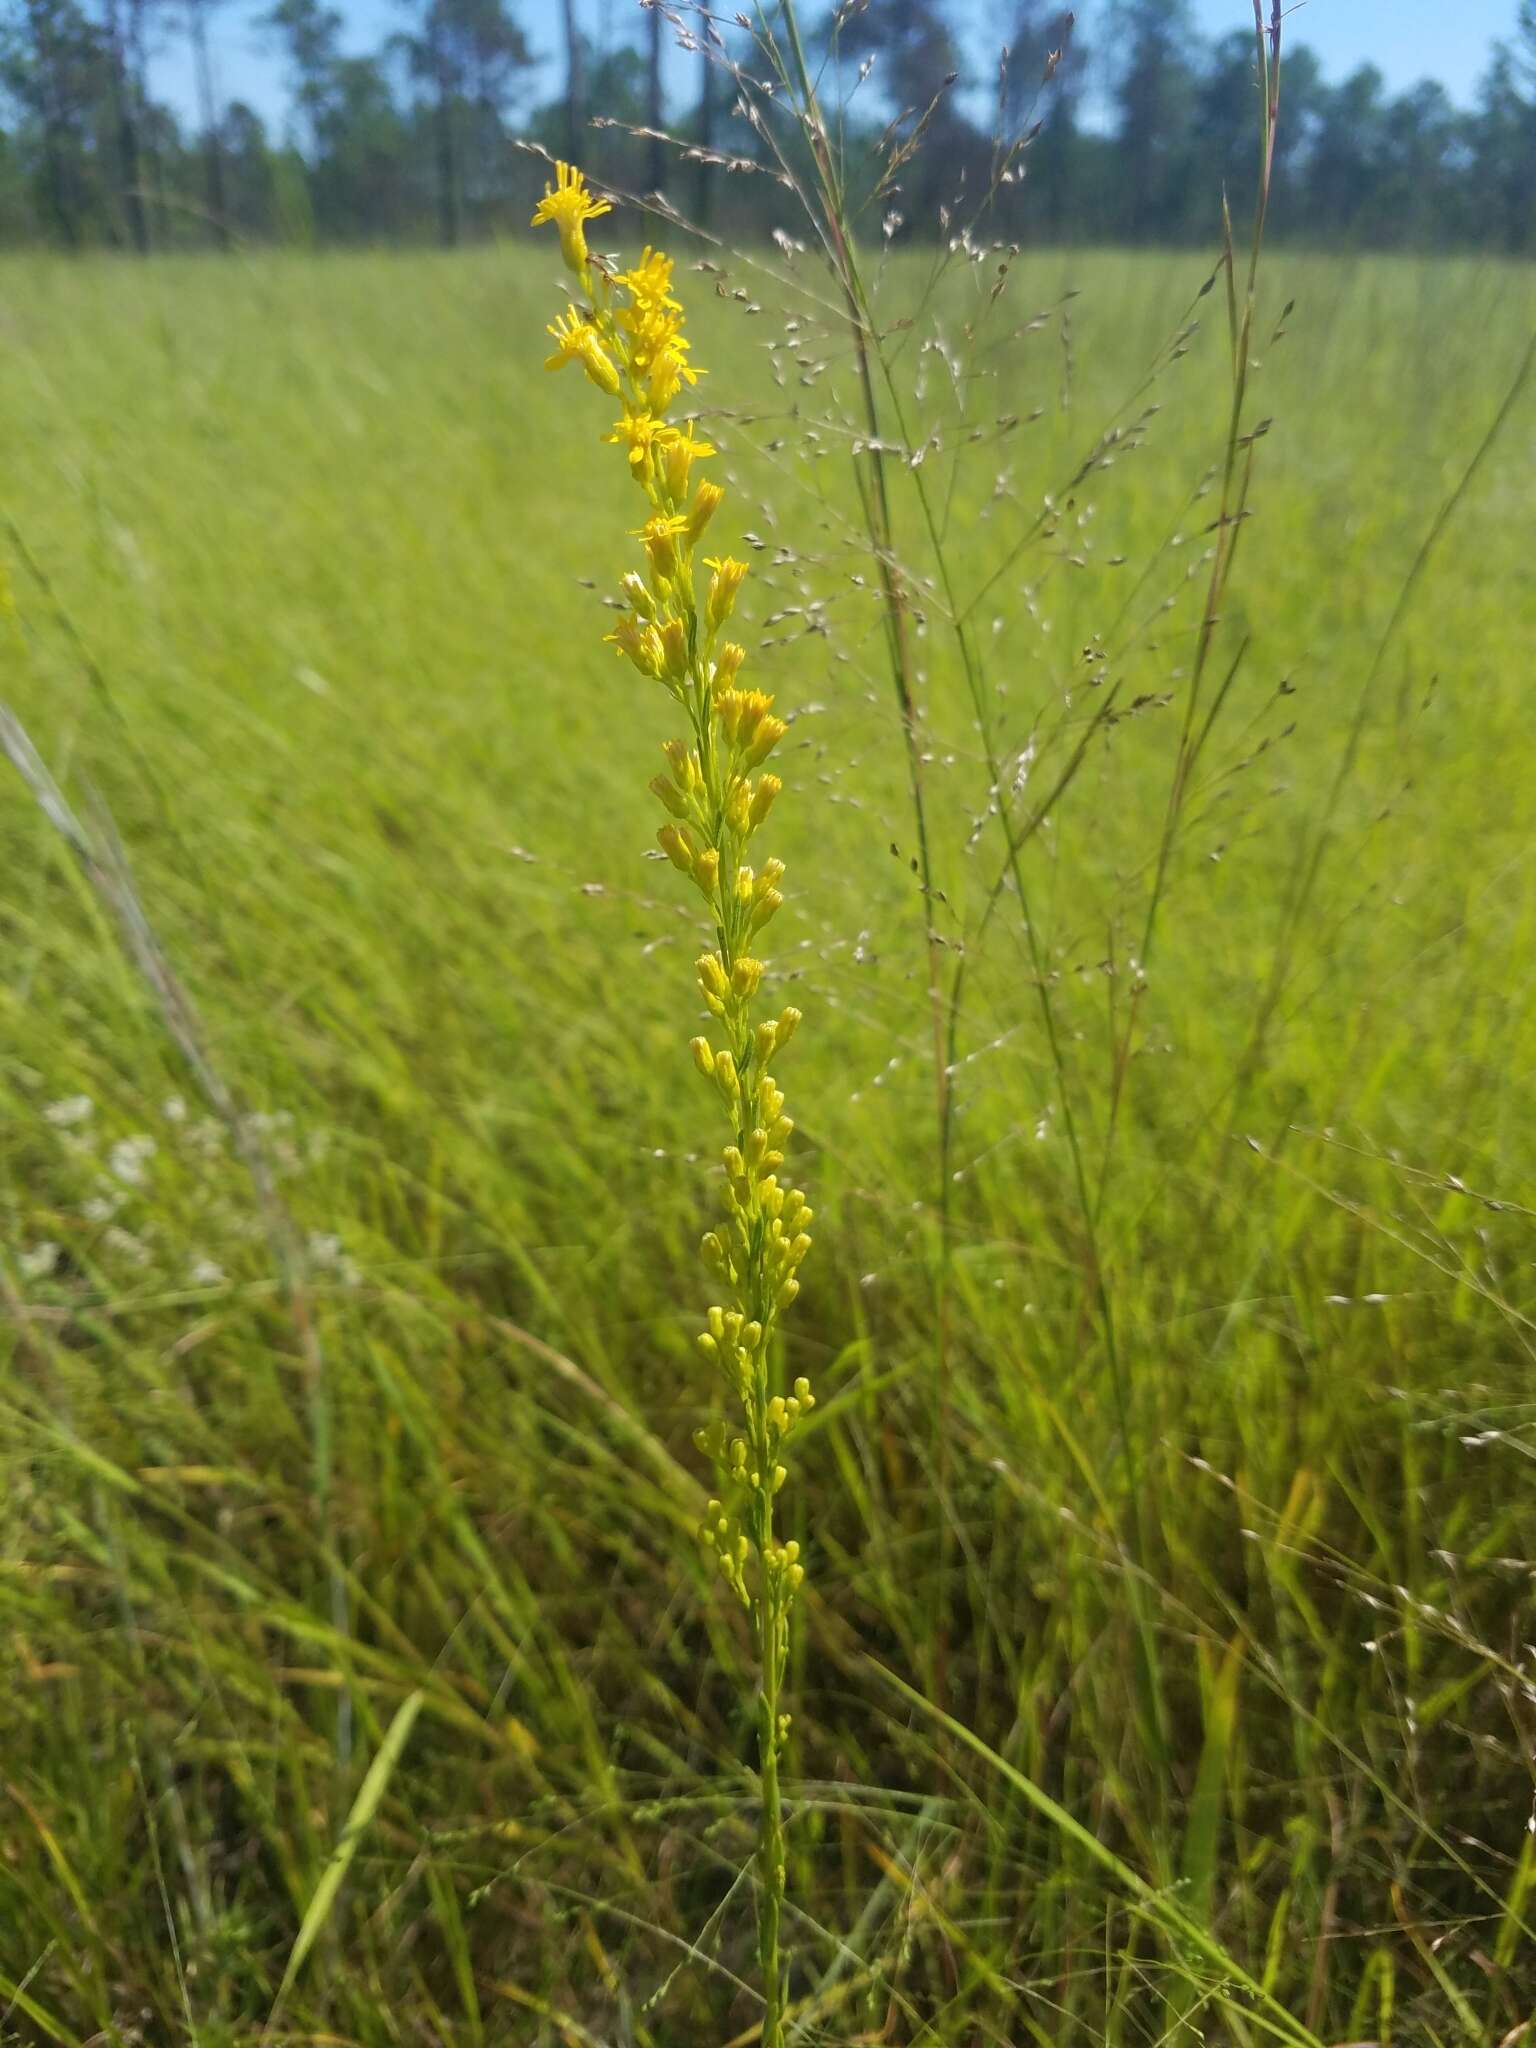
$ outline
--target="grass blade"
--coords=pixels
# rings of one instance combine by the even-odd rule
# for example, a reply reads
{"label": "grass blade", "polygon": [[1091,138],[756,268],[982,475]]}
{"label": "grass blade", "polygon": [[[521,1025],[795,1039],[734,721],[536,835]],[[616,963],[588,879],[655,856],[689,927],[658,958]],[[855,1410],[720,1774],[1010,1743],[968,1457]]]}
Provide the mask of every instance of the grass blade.
{"label": "grass blade", "polygon": [[377,1812],[401,1757],[426,1694],[419,1690],[410,1694],[401,1704],[363,1780],[333,1852],[321,1876],[300,1927],[268,2023],[268,2032],[332,1911],[360,1841]]}

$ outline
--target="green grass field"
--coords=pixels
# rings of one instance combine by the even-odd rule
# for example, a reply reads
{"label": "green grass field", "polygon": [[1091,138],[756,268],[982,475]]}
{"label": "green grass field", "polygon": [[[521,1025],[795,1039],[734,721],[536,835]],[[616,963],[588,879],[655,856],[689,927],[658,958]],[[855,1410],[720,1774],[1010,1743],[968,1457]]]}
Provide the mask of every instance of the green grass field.
{"label": "green grass field", "polygon": [[[790,1941],[801,2042],[1513,2044],[1536,2013],[1532,1616],[1536,847],[1531,680],[1536,389],[1525,389],[1412,576],[1512,385],[1536,319],[1536,275],[1486,264],[1330,260],[1267,254],[1252,505],[1216,638],[1224,696],[1143,962],[1146,908],[1200,607],[1228,380],[1220,288],[1183,352],[1165,351],[1209,270],[1197,256],[1024,255],[990,315],[985,264],[925,286],[926,258],[895,260],[882,303],[918,314],[892,341],[925,459],[893,468],[898,532],[916,581],[924,754],[944,960],[966,964],[954,1035],[954,1148],[940,1190],[923,929],[903,753],[853,486],[847,355],[806,257],[794,285],[737,265],[757,312],[689,278],[734,540],[750,528],[755,673],[794,710],[775,837],[790,867],[770,966],[806,1020],[785,1063],[819,1232],[784,1362],[819,1392],[783,1503],[810,1570],[792,1672]],[[745,2044],[752,2040],[751,1665],[743,1619],[694,1542],[709,1477],[690,1440],[718,1400],[695,1347],[715,1126],[692,1069],[694,914],[651,849],[666,701],[598,643],[637,520],[594,393],[539,370],[553,263],[523,248],[462,254],[0,267],[5,544],[16,601],[1,692],[94,832],[105,811],[274,1192],[265,1201],[103,908],[22,779],[3,770],[0,1013],[0,2038],[64,2043]],[[1023,862],[1061,1050],[1053,1061],[974,722],[909,484],[930,481],[974,630],[1015,807],[1042,809]],[[380,1750],[389,1774],[335,1892],[323,1879]],[[1093,1203],[1078,1196],[1063,1104],[1080,1130]],[[1090,1238],[1097,1243],[1121,1370],[1111,1371]],[[316,1888],[313,1946],[277,1996]]]}

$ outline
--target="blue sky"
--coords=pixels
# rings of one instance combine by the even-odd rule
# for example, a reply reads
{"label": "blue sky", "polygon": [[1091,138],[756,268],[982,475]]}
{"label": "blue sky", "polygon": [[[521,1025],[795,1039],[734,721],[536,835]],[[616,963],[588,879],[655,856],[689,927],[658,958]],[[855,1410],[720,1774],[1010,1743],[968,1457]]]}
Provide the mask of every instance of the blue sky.
{"label": "blue sky", "polygon": [[[1460,103],[1470,101],[1495,39],[1511,33],[1518,0],[1304,0],[1291,6],[1287,33],[1317,50],[1328,76],[1336,79],[1366,60],[1376,64],[1394,89],[1428,76],[1441,81]],[[274,128],[281,128],[286,109],[282,67],[267,39],[249,25],[261,4],[231,0],[212,18],[219,88],[227,98],[246,98]],[[370,49],[405,20],[407,0],[338,0],[346,19],[349,48]],[[616,42],[640,26],[639,10],[631,0],[577,0],[591,34]],[[180,44],[170,43],[155,61],[155,87],[183,114],[192,109],[191,67]],[[536,50],[551,55],[559,46],[559,0],[512,0]],[[1007,18],[1007,0],[956,0],[956,17],[968,24],[967,44],[979,58],[994,37],[981,25]],[[1195,12],[1209,34],[1252,24],[1251,0],[1194,0]],[[1090,37],[1105,0],[1078,0],[1079,13]],[[555,90],[558,74],[552,63],[536,83],[542,97]]]}

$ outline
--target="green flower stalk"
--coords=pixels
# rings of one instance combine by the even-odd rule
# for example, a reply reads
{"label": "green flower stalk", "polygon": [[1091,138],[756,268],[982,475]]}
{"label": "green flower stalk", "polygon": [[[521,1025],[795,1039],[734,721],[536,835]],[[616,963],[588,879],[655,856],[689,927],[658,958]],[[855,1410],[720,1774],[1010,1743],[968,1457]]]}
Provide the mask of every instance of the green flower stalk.
{"label": "green flower stalk", "polygon": [[620,272],[588,251],[585,224],[611,209],[563,162],[533,221],[554,223],[580,298],[548,329],[556,344],[547,368],[578,362],[591,383],[622,408],[606,440],[621,447],[650,511],[637,531],[644,565],[623,578],[624,613],[607,639],[643,675],[660,683],[687,719],[687,735],[665,742],[667,768],[650,786],[668,817],[656,836],[669,861],[700,891],[715,939],[696,964],[698,987],[716,1032],[690,1041],[694,1064],[718,1103],[725,1124],[723,1213],[702,1239],[702,1255],[726,1299],[709,1308],[698,1346],[723,1379],[738,1409],[739,1427],[700,1432],[695,1442],[716,1462],[720,1497],[710,1500],[700,1537],[752,1619],[760,1677],[757,1705],[761,1808],[756,1864],[764,2048],[782,2048],[788,1986],[781,1945],[786,1859],[779,1768],[790,1719],[781,1706],[794,1599],[804,1576],[796,1542],[778,1542],[774,1502],[787,1477],[783,1446],[814,1398],[804,1377],[788,1397],[774,1392],[770,1364],[775,1327],[799,1291],[798,1270],[811,1246],[807,1197],[780,1178],[792,1124],[770,1067],[801,1022],[795,1008],[761,1016],[764,967],[755,944],[781,905],[784,864],[771,857],[755,868],[746,856],[783,786],[764,764],[787,730],[766,693],[740,686],[745,650],[723,636],[748,566],[729,556],[703,558],[708,584],[696,573],[695,550],[726,495],[712,481],[691,482],[692,467],[716,452],[667,412],[702,373],[692,365],[669,257],[647,248],[633,269]]}

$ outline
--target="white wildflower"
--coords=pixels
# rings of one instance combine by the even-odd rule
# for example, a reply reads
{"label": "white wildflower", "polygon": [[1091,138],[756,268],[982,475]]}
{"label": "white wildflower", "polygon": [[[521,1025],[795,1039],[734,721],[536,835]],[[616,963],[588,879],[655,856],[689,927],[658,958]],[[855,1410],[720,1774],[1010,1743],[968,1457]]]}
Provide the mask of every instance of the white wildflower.
{"label": "white wildflower", "polygon": [[118,1140],[111,1148],[108,1160],[109,1170],[115,1179],[129,1187],[142,1187],[146,1177],[146,1165],[157,1149],[154,1139],[145,1134]]}
{"label": "white wildflower", "polygon": [[148,1263],[151,1255],[148,1246],[130,1232],[115,1225],[104,1231],[102,1242],[104,1247],[121,1256],[132,1264],[142,1267]]}
{"label": "white wildflower", "polygon": [[61,1099],[45,1106],[43,1114],[46,1121],[58,1128],[68,1128],[86,1121],[93,1115],[95,1106],[91,1098],[83,1094],[75,1094]]}

